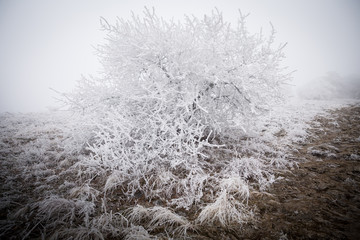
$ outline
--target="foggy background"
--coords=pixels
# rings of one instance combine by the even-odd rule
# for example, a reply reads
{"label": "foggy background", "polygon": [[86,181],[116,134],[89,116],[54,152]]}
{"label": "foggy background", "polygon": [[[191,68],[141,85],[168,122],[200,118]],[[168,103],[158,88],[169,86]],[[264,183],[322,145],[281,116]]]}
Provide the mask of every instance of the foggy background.
{"label": "foggy background", "polygon": [[247,20],[247,27],[251,33],[259,32],[261,27],[266,35],[270,30],[271,21],[277,32],[277,43],[289,42],[284,51],[287,57],[283,64],[291,70],[297,70],[293,75],[297,92],[304,98],[327,98],[351,94],[358,95],[355,90],[360,88],[360,2],[356,0],[304,0],[300,1],[272,0],[246,1],[232,0],[185,0],[181,1],[151,0],[146,1],[114,0],[99,1],[91,0],[0,0],[0,111],[18,112],[43,111],[52,106],[56,106],[55,94],[49,88],[62,92],[70,92],[81,75],[96,75],[101,69],[93,47],[104,42],[104,32],[100,31],[99,17],[103,17],[113,24],[117,16],[128,19],[133,11],[141,16],[144,6],[154,7],[158,15],[168,19],[172,18],[182,20],[184,15],[195,15],[199,17],[209,13],[216,7],[223,12],[224,19],[235,23],[239,9],[244,13],[251,13]]}

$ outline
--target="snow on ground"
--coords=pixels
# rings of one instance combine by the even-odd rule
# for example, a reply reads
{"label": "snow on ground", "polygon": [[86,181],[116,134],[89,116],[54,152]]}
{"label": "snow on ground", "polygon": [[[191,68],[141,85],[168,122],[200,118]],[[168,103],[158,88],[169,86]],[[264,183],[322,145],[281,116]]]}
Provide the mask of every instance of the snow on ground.
{"label": "snow on ground", "polygon": [[1,186],[0,207],[1,211],[0,226],[0,238],[28,238],[42,237],[46,238],[105,239],[112,237],[123,237],[127,239],[179,238],[203,233],[207,226],[216,225],[227,231],[253,221],[255,217],[247,202],[251,192],[264,192],[276,179],[275,170],[294,167],[296,163],[292,157],[292,152],[296,150],[296,145],[307,141],[307,129],[311,120],[317,115],[328,115],[327,110],[343,107],[357,102],[353,100],[302,101],[293,99],[285,104],[277,107],[267,115],[253,123],[253,128],[242,138],[216,144],[225,146],[217,148],[206,148],[202,151],[206,157],[199,157],[198,161],[190,163],[192,168],[153,163],[130,165],[139,167],[124,174],[121,168],[112,169],[105,158],[96,162],[87,142],[91,137],[91,132],[86,132],[79,122],[79,116],[66,112],[19,114],[4,113],[0,117],[0,171]]}

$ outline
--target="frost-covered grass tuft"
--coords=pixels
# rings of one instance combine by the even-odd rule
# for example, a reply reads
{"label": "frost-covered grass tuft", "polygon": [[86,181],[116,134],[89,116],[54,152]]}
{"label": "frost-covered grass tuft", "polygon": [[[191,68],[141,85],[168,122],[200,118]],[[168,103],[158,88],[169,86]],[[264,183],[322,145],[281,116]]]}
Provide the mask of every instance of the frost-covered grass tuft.
{"label": "frost-covered grass tuft", "polygon": [[90,227],[85,227],[79,226],[81,227],[76,227],[68,229],[64,229],[56,230],[54,234],[50,237],[51,240],[64,239],[68,239],[87,240],[91,239],[94,240],[105,240],[104,236],[103,235],[99,230],[98,228]]}
{"label": "frost-covered grass tuft", "polygon": [[83,185],[79,187],[75,187],[70,190],[70,198],[74,198],[84,200],[88,200],[92,202],[96,201],[100,193],[101,192],[92,187],[87,183],[84,183]]}
{"label": "frost-covered grass tuft", "polygon": [[230,193],[226,190],[222,190],[218,195],[214,203],[209,204],[204,207],[201,211],[197,219],[196,219],[199,224],[204,225],[215,225],[219,224],[221,226],[225,228],[238,227],[250,220],[252,216],[252,212],[247,208],[246,204],[245,204],[238,200]]}
{"label": "frost-covered grass tuft", "polygon": [[70,200],[62,198],[55,196],[51,196],[36,203],[32,206],[37,213],[36,217],[39,221],[43,221],[47,223],[51,223],[52,224],[58,222],[56,221],[69,223],[71,225],[79,218],[87,224],[89,223],[89,218],[94,214],[94,210],[95,204],[91,202],[89,202],[82,200]]}
{"label": "frost-covered grass tuft", "polygon": [[95,217],[92,221],[91,225],[95,227],[101,231],[105,236],[116,237],[123,236],[125,231],[129,226],[129,222],[127,218],[125,218],[122,214],[118,212],[114,213],[110,212],[111,213],[104,213],[99,216]]}
{"label": "frost-covered grass tuft", "polygon": [[156,206],[148,208],[146,208],[140,205],[134,207],[127,210],[127,214],[128,218],[133,224],[140,225],[144,225],[149,231],[160,230],[172,233],[175,233],[179,235],[186,236],[188,230],[195,231],[195,226],[191,222],[184,217],[177,214],[169,209],[160,206]]}
{"label": "frost-covered grass tuft", "polygon": [[251,211],[247,208],[247,203],[250,193],[248,184],[237,175],[233,175],[235,176],[227,178],[221,180],[219,187],[218,193],[216,197],[214,202],[207,205],[202,209],[196,220],[196,222],[202,225],[209,225],[218,224],[225,228],[230,228],[235,225],[240,226],[247,222],[251,219],[252,215]]}
{"label": "frost-covered grass tuft", "polygon": [[128,230],[128,231],[124,239],[127,240],[136,240],[140,239],[145,240],[151,240],[158,239],[155,237],[150,235],[146,229],[144,227],[140,226],[131,226]]}

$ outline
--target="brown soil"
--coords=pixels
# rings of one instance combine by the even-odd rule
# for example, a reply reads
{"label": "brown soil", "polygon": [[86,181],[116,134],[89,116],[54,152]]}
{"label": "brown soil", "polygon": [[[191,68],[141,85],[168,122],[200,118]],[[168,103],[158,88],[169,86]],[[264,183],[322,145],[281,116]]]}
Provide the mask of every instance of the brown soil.
{"label": "brown soil", "polygon": [[360,239],[360,106],[354,106],[330,112],[332,118],[318,117],[311,125],[309,142],[298,147],[294,155],[299,162],[298,168],[278,174],[285,179],[275,183],[269,191],[269,194],[252,195],[251,203],[257,205],[257,213],[260,219],[256,227],[250,227],[240,239],[246,238],[255,239]]}

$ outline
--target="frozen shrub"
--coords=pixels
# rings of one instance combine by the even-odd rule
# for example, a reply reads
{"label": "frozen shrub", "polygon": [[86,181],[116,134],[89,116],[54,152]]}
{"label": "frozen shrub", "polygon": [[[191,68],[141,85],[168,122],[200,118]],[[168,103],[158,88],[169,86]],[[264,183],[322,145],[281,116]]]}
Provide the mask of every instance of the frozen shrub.
{"label": "frozen shrub", "polygon": [[[181,22],[167,21],[157,16],[153,10],[145,9],[143,18],[133,15],[130,20],[119,19],[113,26],[102,18],[102,25],[107,34],[107,43],[97,48],[103,67],[103,74],[96,78],[84,78],[73,93],[66,96],[72,109],[83,114],[86,128],[93,135],[87,140],[89,155],[76,165],[81,168],[80,173],[92,176],[101,172],[113,171],[104,188],[108,192],[124,184],[128,185],[122,192],[131,199],[137,191],[144,193],[150,198],[160,185],[153,184],[160,169],[171,169],[178,183],[173,185],[179,193],[187,198],[175,199],[172,203],[178,206],[185,201],[181,206],[186,208],[201,198],[203,185],[207,175],[197,161],[208,158],[203,149],[224,146],[224,139],[237,138],[245,133],[253,121],[281,99],[281,86],[290,77],[279,64],[283,57],[282,49],[284,45],[273,47],[275,30],[267,39],[261,34],[250,34],[245,26],[245,16],[240,14],[237,25],[233,28],[217,10],[201,19],[194,17],[187,17]],[[222,140],[214,142],[214,138]],[[172,195],[165,191],[166,196]]]}
{"label": "frozen shrub", "polygon": [[211,132],[217,135],[223,128],[240,127],[246,129],[254,117],[264,112],[279,99],[281,86],[289,77],[280,65],[283,45],[273,49],[274,30],[268,39],[261,34],[250,34],[245,27],[245,17],[240,14],[237,26],[233,27],[223,19],[222,13],[216,11],[202,19],[187,16],[183,22],[166,21],[156,15],[154,11],[146,9],[143,18],[133,15],[131,20],[119,19],[115,25],[111,25],[103,19],[102,25],[107,34],[108,43],[98,48],[103,67],[104,75],[98,78],[83,79],[74,94],[68,95],[72,107],[86,113],[96,112],[97,117],[107,120],[114,118],[110,123],[119,122],[118,131],[124,133],[132,131],[130,137],[135,138],[143,135],[141,126],[145,124],[150,127],[146,132],[161,137],[185,139],[197,137],[205,137]]}
{"label": "frozen shrub", "polygon": [[[240,138],[246,134],[258,117],[265,113],[282,99],[281,89],[290,76],[280,64],[283,57],[282,49],[285,45],[274,47],[274,29],[268,38],[261,33],[251,35],[245,27],[245,17],[240,13],[236,27],[229,24],[217,10],[201,19],[194,17],[187,17],[181,22],[168,21],[158,17],[153,10],[145,9],[143,17],[133,15],[130,20],[119,19],[113,26],[102,18],[102,26],[107,35],[105,44],[98,47],[103,72],[100,76],[82,79],[73,93],[64,95],[72,110],[77,113],[78,125],[73,124],[74,134],[66,142],[65,152],[71,153],[71,143],[76,145],[73,152],[81,155],[69,170],[77,170],[79,179],[94,179],[103,186],[95,190],[86,184],[71,191],[71,196],[85,200],[95,201],[101,190],[105,195],[102,199],[103,209],[107,213],[107,197],[115,193],[120,195],[119,199],[132,203],[145,200],[153,205],[148,208],[139,206],[130,208],[129,222],[146,227],[146,232],[139,228],[133,228],[141,234],[163,227],[166,231],[184,233],[192,226],[186,218],[176,214],[171,209],[188,211],[193,207],[197,210],[203,209],[197,219],[201,224],[219,222],[223,227],[235,223],[242,223],[248,213],[246,207],[249,191],[246,178],[251,177],[263,179],[262,169],[267,163],[260,161],[235,160],[234,156],[226,155],[224,159],[209,161],[214,151],[235,149]],[[221,169],[228,163],[241,169]],[[160,202],[166,206],[154,206]],[[265,154],[259,151],[258,155]]]}

